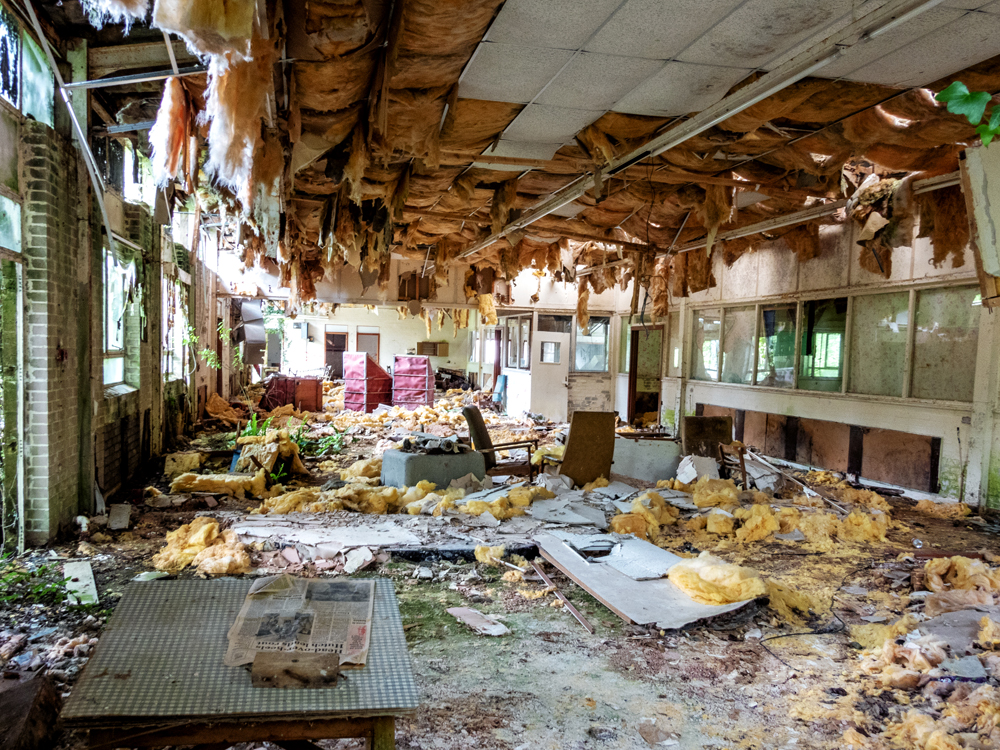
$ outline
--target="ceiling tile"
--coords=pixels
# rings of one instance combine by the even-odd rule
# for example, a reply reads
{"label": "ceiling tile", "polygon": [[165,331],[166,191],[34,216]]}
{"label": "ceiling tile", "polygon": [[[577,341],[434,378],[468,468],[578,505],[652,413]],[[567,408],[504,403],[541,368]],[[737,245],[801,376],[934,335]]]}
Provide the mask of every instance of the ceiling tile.
{"label": "ceiling tile", "polygon": [[512,140],[541,143],[565,143],[571,141],[580,130],[593,122],[603,114],[605,110],[581,110],[534,104],[525,107],[504,131],[504,137]]}
{"label": "ceiling tile", "polygon": [[536,101],[542,104],[578,109],[607,110],[636,86],[662,67],[662,62],[655,60],[612,56],[590,53],[578,53],[542,93]]}
{"label": "ceiling tile", "polygon": [[516,103],[526,103],[532,100],[572,56],[572,51],[543,49],[485,42],[480,44],[460,80],[459,97]]}
{"label": "ceiling tile", "polygon": [[672,0],[668,3],[661,0],[629,0],[611,18],[585,47],[587,51],[664,60],[676,56],[713,25],[739,5],[739,0]]}
{"label": "ceiling tile", "polygon": [[975,12],[964,15],[934,32],[933,45],[919,40],[845,76],[851,80],[907,88],[925,85],[959,70],[1000,54],[1000,15]]}
{"label": "ceiling tile", "polygon": [[507,0],[489,29],[484,38],[489,41],[521,45],[575,50],[580,48],[622,2],[622,0],[538,0]]}
{"label": "ceiling tile", "polygon": [[923,13],[901,25],[886,32],[869,41],[859,43],[850,48],[840,59],[822,68],[816,75],[826,78],[836,78],[845,76],[884,57],[926,35],[934,32],[961,17],[966,12],[956,8],[936,7]]}
{"label": "ceiling tile", "polygon": [[748,0],[677,57],[683,61],[712,65],[723,65],[737,67],[761,67],[802,41],[822,31],[823,27],[851,11],[852,0],[813,0],[806,2],[799,0]]}
{"label": "ceiling tile", "polygon": [[[562,145],[562,143],[532,143],[502,139],[497,144],[495,148],[491,147],[483,151],[483,155],[530,159],[551,160]],[[485,166],[492,169],[511,171],[524,171],[527,167],[521,166],[478,163],[479,166]]]}
{"label": "ceiling tile", "polygon": [[749,75],[752,69],[729,68],[674,62],[668,62],[660,71],[633,90],[614,107],[614,111],[632,114],[656,116],[677,116],[701,110],[719,101],[731,87]]}

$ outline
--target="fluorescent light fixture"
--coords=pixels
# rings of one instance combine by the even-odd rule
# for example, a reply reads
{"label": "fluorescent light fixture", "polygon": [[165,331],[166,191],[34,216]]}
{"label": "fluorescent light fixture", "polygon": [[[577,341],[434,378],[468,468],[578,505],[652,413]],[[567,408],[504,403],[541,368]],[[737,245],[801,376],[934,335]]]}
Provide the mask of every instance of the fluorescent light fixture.
{"label": "fluorescent light fixture", "polygon": [[901,25],[928,10],[940,4],[944,0],[928,0],[928,1],[912,8],[908,11],[880,26],[872,30],[865,32],[862,36],[862,40],[867,41],[875,38]]}

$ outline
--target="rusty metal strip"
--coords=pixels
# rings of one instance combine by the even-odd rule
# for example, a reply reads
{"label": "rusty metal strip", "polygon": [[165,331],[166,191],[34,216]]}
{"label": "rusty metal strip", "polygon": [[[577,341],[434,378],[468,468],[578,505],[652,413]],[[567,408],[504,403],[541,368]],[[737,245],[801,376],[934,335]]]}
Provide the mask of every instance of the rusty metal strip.
{"label": "rusty metal strip", "polygon": [[595,630],[594,626],[574,607],[566,597],[555,585],[536,562],[531,562],[532,567],[536,573],[548,587],[555,589],[554,593],[559,598],[574,617],[589,633],[593,634]]}

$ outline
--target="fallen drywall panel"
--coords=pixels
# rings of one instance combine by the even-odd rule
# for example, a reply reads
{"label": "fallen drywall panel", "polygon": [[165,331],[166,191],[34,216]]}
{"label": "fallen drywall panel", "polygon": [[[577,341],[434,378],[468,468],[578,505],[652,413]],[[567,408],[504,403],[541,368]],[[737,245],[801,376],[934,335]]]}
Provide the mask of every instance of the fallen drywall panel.
{"label": "fallen drywall panel", "polygon": [[735,610],[747,604],[743,602],[726,605],[705,605],[697,603],[666,579],[636,581],[618,570],[604,564],[590,562],[577,553],[566,543],[550,534],[539,534],[534,539],[542,556],[628,623],[643,625],[653,624],[662,629],[676,629],[695,621],[718,616]]}

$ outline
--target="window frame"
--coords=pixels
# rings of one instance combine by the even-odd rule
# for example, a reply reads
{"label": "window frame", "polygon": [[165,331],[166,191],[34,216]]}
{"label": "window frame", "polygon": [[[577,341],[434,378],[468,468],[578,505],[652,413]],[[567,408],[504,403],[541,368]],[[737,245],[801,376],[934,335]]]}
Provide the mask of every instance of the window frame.
{"label": "window frame", "polygon": [[[531,371],[531,348],[533,324],[533,314],[526,314],[522,313],[501,317],[499,321],[503,334],[503,369],[527,371]],[[525,335],[525,325],[527,330]]]}
{"label": "window frame", "polygon": [[[122,268],[109,247],[105,246],[102,273],[103,294],[102,299],[102,326],[103,330],[102,347],[103,382],[104,387],[123,385],[126,381],[126,320],[128,303],[125,294],[129,279],[128,267]],[[113,269],[120,276],[122,303],[120,320],[117,327],[120,328],[120,346],[115,346],[112,342],[111,322],[112,324],[111,297],[113,290],[109,280]],[[120,377],[109,379],[109,366],[113,362],[115,367],[114,374],[120,369]]]}
{"label": "window frame", "polygon": [[587,334],[589,337],[590,325],[596,320],[605,321],[604,350],[604,365],[602,369],[579,369],[578,364],[578,357],[580,342],[580,325],[574,316],[572,328],[572,341],[570,366],[571,372],[585,374],[606,374],[610,372],[611,364],[611,350],[612,336],[611,325],[612,315],[590,315]]}
{"label": "window frame", "polygon": [[[717,381],[694,378],[695,360],[694,354],[695,320],[699,314],[718,312],[720,320],[719,357],[725,348],[725,318],[727,310],[747,307],[738,301],[725,304],[707,302],[687,308],[689,319],[685,322],[684,331],[689,340],[685,345],[690,355],[688,363],[682,369],[682,377],[693,382],[740,388],[754,388],[783,393],[795,392],[803,395],[828,396],[840,395],[863,400],[876,399],[908,404],[927,403],[952,406],[965,409],[970,408],[972,402],[952,399],[920,398],[911,394],[914,374],[916,328],[915,313],[917,298],[921,292],[931,292],[965,288],[978,289],[975,279],[963,278],[951,280],[935,280],[925,283],[851,290],[839,289],[831,292],[806,294],[793,299],[788,297],[768,299],[756,304],[757,309],[755,329],[760,329],[761,309],[777,305],[794,303],[796,307],[794,378],[792,387],[775,387],[755,384],[723,383]],[[851,392],[851,370],[855,320],[855,299],[890,293],[904,293],[909,295],[909,311],[906,350],[903,366],[903,388],[900,396],[882,396]],[[839,390],[828,391],[814,390],[801,387],[799,381],[802,364],[802,334],[804,323],[804,307],[807,302],[832,301],[839,298],[847,298],[847,309],[841,366],[843,371]],[[761,363],[754,361],[754,383]],[[755,341],[759,338],[759,330],[755,330]],[[675,309],[668,314],[679,314]]]}

